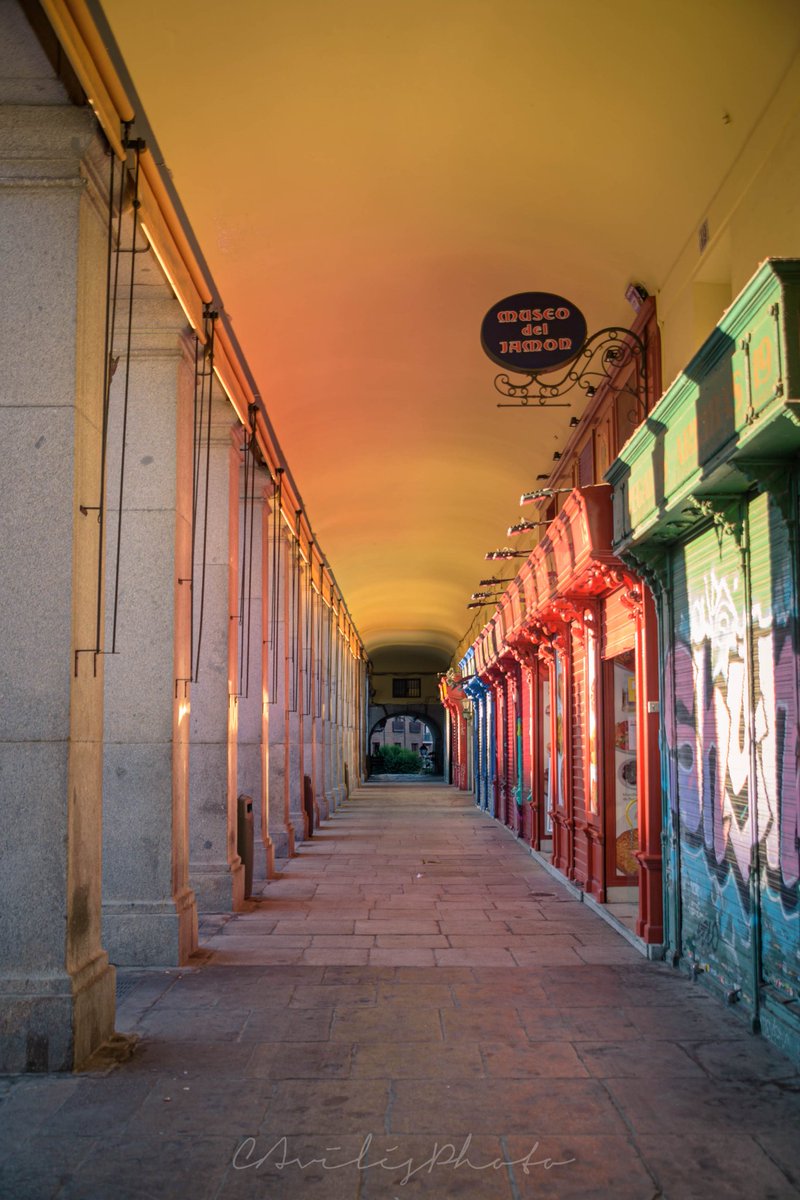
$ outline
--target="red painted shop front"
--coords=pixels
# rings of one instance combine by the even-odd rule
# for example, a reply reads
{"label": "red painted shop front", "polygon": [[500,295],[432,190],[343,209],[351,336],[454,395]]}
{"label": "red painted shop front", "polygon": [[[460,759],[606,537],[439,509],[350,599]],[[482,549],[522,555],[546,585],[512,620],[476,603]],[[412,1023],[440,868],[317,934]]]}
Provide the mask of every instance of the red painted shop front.
{"label": "red painted shop front", "polygon": [[542,853],[549,853],[554,867],[600,902],[619,904],[619,914],[646,943],[662,942],[661,851],[661,788],[658,746],[657,635],[653,603],[646,586],[611,554],[611,489],[600,485],[573,491],[511,586],[485,635],[490,635],[482,677],[495,691],[497,815]]}

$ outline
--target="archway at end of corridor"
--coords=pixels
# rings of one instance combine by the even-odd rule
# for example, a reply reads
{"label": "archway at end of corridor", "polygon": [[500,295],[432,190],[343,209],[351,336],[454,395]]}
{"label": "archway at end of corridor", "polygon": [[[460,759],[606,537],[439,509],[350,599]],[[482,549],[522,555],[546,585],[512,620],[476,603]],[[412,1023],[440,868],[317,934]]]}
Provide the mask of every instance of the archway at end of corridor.
{"label": "archway at end of corridor", "polygon": [[383,754],[384,747],[401,749],[417,756],[419,763],[419,770],[407,772],[409,779],[422,777],[433,778],[442,775],[444,758],[442,729],[440,723],[427,712],[415,710],[405,705],[382,705],[378,711],[371,709],[368,745],[368,759],[371,775],[384,773],[387,769]]}

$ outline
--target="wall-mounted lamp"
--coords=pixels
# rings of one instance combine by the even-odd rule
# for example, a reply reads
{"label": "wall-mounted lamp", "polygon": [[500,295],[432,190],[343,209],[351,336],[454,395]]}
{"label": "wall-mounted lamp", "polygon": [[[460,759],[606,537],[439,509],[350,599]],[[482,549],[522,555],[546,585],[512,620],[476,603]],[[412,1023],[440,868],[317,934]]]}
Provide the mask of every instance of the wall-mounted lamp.
{"label": "wall-mounted lamp", "polygon": [[547,521],[529,521],[525,520],[509,526],[507,533],[510,536],[517,535],[534,529],[541,526],[546,526],[550,523]]}
{"label": "wall-mounted lamp", "polygon": [[648,297],[648,293],[645,287],[641,284],[632,282],[625,291],[625,297],[635,312],[639,311],[645,301]]}
{"label": "wall-mounted lamp", "polygon": [[493,577],[488,579],[483,579],[479,581],[481,586],[491,586],[503,584],[507,584],[509,580],[496,577]]}
{"label": "wall-mounted lamp", "polygon": [[580,423],[580,418],[576,416],[571,416],[569,423],[570,428],[576,428]]}
{"label": "wall-mounted lamp", "polygon": [[503,548],[494,551],[488,552],[485,556],[487,560],[503,560],[515,558],[528,558],[530,551],[518,551],[508,548]]}
{"label": "wall-mounted lamp", "polygon": [[553,454],[553,461],[557,461],[561,459],[562,455],[560,451],[555,451]]}
{"label": "wall-mounted lamp", "polygon": [[484,607],[497,602],[497,598],[488,598],[488,599],[475,602],[471,602],[466,605],[467,609],[472,609]]}
{"label": "wall-mounted lamp", "polygon": [[526,504],[539,501],[543,499],[551,497],[558,493],[572,492],[573,488],[542,488],[527,493],[523,493],[520,498],[520,504],[521,506]]}

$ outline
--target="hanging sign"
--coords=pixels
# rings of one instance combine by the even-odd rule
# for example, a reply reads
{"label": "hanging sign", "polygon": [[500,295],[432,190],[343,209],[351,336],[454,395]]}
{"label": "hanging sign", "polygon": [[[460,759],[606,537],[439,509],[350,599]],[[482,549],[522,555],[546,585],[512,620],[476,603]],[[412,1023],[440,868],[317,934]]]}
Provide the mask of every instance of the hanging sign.
{"label": "hanging sign", "polygon": [[587,330],[586,320],[580,310],[565,298],[549,293],[520,293],[508,297],[494,305],[484,317],[481,328],[481,344],[488,357],[496,364],[521,374],[534,375],[553,370],[574,358],[585,344]]}

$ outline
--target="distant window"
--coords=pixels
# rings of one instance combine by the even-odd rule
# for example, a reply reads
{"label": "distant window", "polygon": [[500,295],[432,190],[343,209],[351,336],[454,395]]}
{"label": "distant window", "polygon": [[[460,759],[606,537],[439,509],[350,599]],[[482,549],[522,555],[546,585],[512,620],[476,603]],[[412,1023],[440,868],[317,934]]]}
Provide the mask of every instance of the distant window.
{"label": "distant window", "polygon": [[409,726],[409,731],[413,734],[417,734],[421,732],[421,723],[416,720],[411,720]]}
{"label": "distant window", "polygon": [[405,719],[401,717],[399,718],[393,718],[392,725],[392,731],[395,733],[405,733]]}
{"label": "distant window", "polygon": [[414,697],[419,698],[421,695],[421,678],[408,678],[402,679],[394,678],[392,685],[392,694],[394,698],[410,698]]}
{"label": "distant window", "polygon": [[397,747],[403,748],[402,747],[402,743],[400,742],[396,742],[393,744]]}
{"label": "distant window", "polygon": [[411,743],[411,748],[412,752],[417,752],[418,750],[418,743],[414,742]]}
{"label": "distant window", "polygon": [[373,754],[377,754],[379,752],[380,748],[380,743],[378,742],[373,742],[373,745],[372,750]]}

